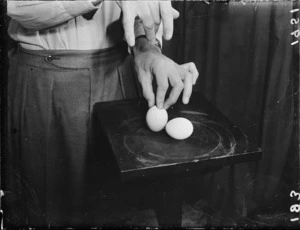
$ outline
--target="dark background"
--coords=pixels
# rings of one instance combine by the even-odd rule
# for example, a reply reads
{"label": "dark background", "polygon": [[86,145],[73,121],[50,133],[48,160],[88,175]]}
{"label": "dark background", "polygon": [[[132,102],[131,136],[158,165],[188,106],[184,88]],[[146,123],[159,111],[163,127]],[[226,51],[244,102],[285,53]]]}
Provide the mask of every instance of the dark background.
{"label": "dark background", "polygon": [[[298,118],[299,56],[299,45],[292,46],[291,43],[296,39],[289,34],[297,28],[290,24],[290,19],[299,17],[299,13],[289,13],[294,8],[299,8],[299,3],[291,1],[238,2],[230,1],[230,3],[218,2],[208,4],[202,1],[185,1],[181,2],[173,2],[173,6],[180,12],[181,16],[176,20],[174,38],[169,42],[165,42],[163,49],[166,55],[181,63],[194,61],[200,74],[194,90],[199,91],[238,126],[250,137],[255,139],[263,149],[263,156],[258,165],[252,164],[244,164],[237,166],[234,175],[234,180],[237,191],[235,202],[239,213],[246,213],[256,212],[265,213],[281,211],[288,212],[290,207],[289,195],[291,190],[300,190],[298,182],[299,178],[299,134]],[[214,203],[216,209],[222,208],[228,198],[228,169],[206,176],[203,186],[213,188],[205,196]]]}

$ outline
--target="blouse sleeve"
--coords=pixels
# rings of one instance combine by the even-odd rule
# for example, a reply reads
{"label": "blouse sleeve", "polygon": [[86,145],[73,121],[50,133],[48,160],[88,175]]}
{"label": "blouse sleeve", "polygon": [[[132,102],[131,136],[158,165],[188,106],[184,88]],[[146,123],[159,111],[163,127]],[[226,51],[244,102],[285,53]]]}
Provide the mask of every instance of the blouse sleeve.
{"label": "blouse sleeve", "polygon": [[101,5],[94,6],[91,1],[34,1],[15,1],[9,0],[7,3],[7,14],[13,19],[17,21],[24,27],[31,30],[41,30],[49,28],[58,25],[78,16],[89,12],[98,8]]}

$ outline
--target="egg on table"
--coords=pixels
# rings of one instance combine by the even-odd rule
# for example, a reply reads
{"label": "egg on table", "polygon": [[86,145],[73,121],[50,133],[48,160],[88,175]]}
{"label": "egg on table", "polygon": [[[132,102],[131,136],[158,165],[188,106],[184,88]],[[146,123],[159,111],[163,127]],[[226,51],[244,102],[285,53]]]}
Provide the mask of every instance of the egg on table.
{"label": "egg on table", "polygon": [[179,118],[175,118],[169,121],[166,126],[166,130],[167,134],[173,138],[178,140],[182,140],[187,138],[190,137],[193,132],[193,126],[192,122],[187,119],[182,117],[177,117]]}
{"label": "egg on table", "polygon": [[168,121],[168,114],[166,110],[164,109],[158,109],[155,105],[148,110],[148,111],[146,115],[146,121],[148,126],[152,131],[157,132],[161,131],[166,125]]}

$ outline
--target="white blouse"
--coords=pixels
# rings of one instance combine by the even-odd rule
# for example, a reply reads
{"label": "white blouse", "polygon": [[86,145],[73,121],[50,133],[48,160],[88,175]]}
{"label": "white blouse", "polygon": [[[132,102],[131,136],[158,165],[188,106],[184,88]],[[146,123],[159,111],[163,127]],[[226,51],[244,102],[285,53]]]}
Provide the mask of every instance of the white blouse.
{"label": "white blouse", "polygon": [[[8,30],[9,35],[24,48],[32,50],[51,49],[86,50],[109,48],[123,41],[123,34],[122,25],[120,21],[121,9],[114,1],[104,1],[95,7],[89,0],[71,1],[15,1],[9,0],[7,3],[7,12],[11,19]],[[144,34],[144,30],[140,23],[135,23],[135,37]],[[93,18],[89,20],[81,16],[93,10],[96,10]],[[162,25],[155,36],[161,41],[162,39]]]}

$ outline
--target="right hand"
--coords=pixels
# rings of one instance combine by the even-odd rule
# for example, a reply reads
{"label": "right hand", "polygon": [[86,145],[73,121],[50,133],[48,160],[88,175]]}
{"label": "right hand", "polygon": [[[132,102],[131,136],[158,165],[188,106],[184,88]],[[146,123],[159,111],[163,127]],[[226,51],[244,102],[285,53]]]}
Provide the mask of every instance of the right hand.
{"label": "right hand", "polygon": [[[179,65],[172,60],[161,53],[158,47],[152,45],[144,38],[137,39],[137,44],[134,48],[134,61],[136,73],[143,90],[143,95],[148,102],[148,106],[151,107],[156,104],[159,109],[167,109],[171,106],[176,103],[182,91],[183,91],[182,97],[182,101],[184,104],[188,104],[192,93],[192,89],[195,84],[199,74],[194,63],[190,62],[185,64]],[[152,81],[155,80],[157,84],[156,96],[154,92],[153,93]],[[164,98],[169,87],[172,88],[168,98]]]}

